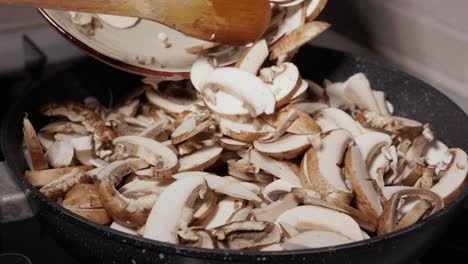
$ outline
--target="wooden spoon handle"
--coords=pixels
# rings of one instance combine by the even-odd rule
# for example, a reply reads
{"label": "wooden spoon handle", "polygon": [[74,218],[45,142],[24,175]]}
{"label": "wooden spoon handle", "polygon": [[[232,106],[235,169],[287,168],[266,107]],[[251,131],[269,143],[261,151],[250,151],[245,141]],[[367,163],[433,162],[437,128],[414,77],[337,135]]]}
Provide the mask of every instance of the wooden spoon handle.
{"label": "wooden spoon handle", "polygon": [[191,36],[202,39],[225,44],[242,45],[258,40],[264,33],[269,25],[271,13],[269,0],[0,0],[0,3],[15,4],[44,8],[108,14],[137,17],[155,21]]}

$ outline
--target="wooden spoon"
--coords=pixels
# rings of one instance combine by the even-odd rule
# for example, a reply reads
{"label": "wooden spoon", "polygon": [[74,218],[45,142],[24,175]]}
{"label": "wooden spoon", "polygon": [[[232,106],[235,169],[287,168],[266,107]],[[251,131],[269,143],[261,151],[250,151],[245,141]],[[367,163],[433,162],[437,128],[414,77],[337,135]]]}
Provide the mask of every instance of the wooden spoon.
{"label": "wooden spoon", "polygon": [[161,23],[181,32],[193,37],[214,42],[233,45],[243,45],[260,39],[269,25],[271,13],[269,1],[265,0],[0,0],[1,3],[24,5],[43,8],[109,14],[143,18]]}

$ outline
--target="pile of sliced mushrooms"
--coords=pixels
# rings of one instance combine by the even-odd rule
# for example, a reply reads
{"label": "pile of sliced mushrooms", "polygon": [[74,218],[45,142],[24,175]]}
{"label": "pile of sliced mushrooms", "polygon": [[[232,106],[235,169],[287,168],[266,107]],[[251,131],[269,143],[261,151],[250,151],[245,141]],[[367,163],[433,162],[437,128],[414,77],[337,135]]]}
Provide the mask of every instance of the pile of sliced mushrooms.
{"label": "pile of sliced mushrooms", "polygon": [[[266,40],[258,41],[249,47],[235,66],[219,67],[214,56],[202,56],[192,67],[190,80],[162,80],[155,78],[144,78],[142,87],[133,90],[113,106],[106,107],[92,96],[81,102],[52,102],[41,107],[40,112],[53,121],[36,132],[27,116],[24,120],[25,155],[30,168],[24,176],[45,195],[69,210],[89,220],[129,234],[160,241],[213,249],[217,248],[241,250],[275,251],[325,247],[359,241],[405,228],[433,214],[457,197],[467,181],[467,156],[463,150],[455,148],[450,149],[437,139],[430,125],[392,115],[393,107],[382,91],[374,90],[364,74],[359,73],[342,82],[323,81],[323,86],[301,77],[299,70],[290,60],[298,48],[330,26],[323,22],[305,22],[280,40],[269,52]],[[303,1],[271,1],[285,5]]]}

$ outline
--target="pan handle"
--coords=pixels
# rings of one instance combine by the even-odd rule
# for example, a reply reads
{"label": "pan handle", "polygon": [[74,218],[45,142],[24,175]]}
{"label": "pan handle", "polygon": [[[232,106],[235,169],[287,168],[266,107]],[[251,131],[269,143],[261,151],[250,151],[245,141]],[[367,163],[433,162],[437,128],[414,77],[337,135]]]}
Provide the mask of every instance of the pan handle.
{"label": "pan handle", "polygon": [[35,215],[35,210],[33,210],[25,193],[18,186],[15,182],[13,177],[13,173],[6,163],[5,161],[1,161],[0,164],[0,223],[5,223],[10,222],[17,221],[29,218]]}

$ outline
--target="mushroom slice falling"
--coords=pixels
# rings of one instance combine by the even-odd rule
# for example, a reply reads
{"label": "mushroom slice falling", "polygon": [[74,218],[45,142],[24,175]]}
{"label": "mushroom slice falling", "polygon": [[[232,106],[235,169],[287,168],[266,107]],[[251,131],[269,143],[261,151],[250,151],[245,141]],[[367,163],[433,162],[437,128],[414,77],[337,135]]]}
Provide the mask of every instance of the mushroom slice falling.
{"label": "mushroom slice falling", "polygon": [[292,184],[296,186],[301,186],[298,174],[298,169],[296,164],[283,161],[279,161],[262,154],[255,150],[251,150],[249,151],[239,151],[238,154],[244,159],[248,161],[255,166],[271,174]]}
{"label": "mushroom slice falling", "polygon": [[339,233],[327,231],[319,230],[311,230],[296,235],[292,237],[283,243],[281,247],[286,250],[297,250],[313,248],[318,248],[335,246],[355,242],[347,237]]}
{"label": "mushroom slice falling", "polygon": [[291,32],[277,42],[274,46],[270,54],[270,59],[272,60],[277,59],[281,56],[289,53],[299,48],[332,26],[330,24],[325,22],[314,21],[305,24]]}
{"label": "mushroom slice falling", "polygon": [[193,63],[190,74],[190,78],[193,86],[198,92],[202,92],[201,91],[200,87],[202,83],[206,78],[215,68],[213,58],[202,56],[201,56]]}
{"label": "mushroom slice falling", "polygon": [[45,185],[61,177],[75,169],[77,169],[83,172],[89,171],[90,170],[94,168],[91,166],[74,166],[72,167],[61,168],[53,169],[49,169],[37,171],[27,171],[25,172],[25,176],[29,183],[34,186],[36,187],[40,187]]}
{"label": "mushroom slice falling", "polygon": [[268,57],[269,53],[267,42],[263,39],[258,41],[245,51],[241,57],[240,57],[235,66],[238,68],[254,75],[256,75],[260,68]]}
{"label": "mushroom slice falling", "polygon": [[281,234],[277,226],[272,223],[261,221],[245,221],[241,222],[235,222],[224,225],[215,229],[213,234],[220,243],[224,244],[225,247],[229,249],[245,249],[262,246],[273,244],[279,242],[281,238]]}
{"label": "mushroom slice falling", "polygon": [[287,105],[271,115],[267,115],[261,116],[265,121],[271,125],[276,128],[280,127],[286,121],[290,115],[290,111],[296,111],[299,117],[286,129],[286,132],[299,135],[308,135],[322,132],[320,128],[314,120],[314,119],[304,112],[293,105]]}
{"label": "mushroom slice falling", "polygon": [[363,239],[361,231],[356,221],[346,214],[330,209],[318,206],[307,205],[296,207],[285,212],[276,219],[275,223],[286,223],[293,226],[299,231],[314,230],[318,230],[336,232],[354,241],[358,241]]}
{"label": "mushroom slice falling", "polygon": [[212,165],[218,160],[221,155],[223,148],[216,145],[200,149],[184,157],[180,158],[179,165],[178,172],[204,170]]}
{"label": "mushroom slice falling", "polygon": [[338,129],[327,132],[322,139],[321,148],[318,150],[311,148],[309,150],[304,156],[301,163],[300,173],[302,185],[307,188],[318,191],[323,197],[333,197],[341,201],[346,204],[350,204],[352,197],[352,192],[346,184],[342,171],[338,164],[343,164],[343,159],[346,149],[353,141],[353,136],[347,131],[342,129]]}
{"label": "mushroom slice falling", "polygon": [[355,199],[357,206],[357,208],[372,218],[378,219],[383,210],[379,200],[379,196],[374,186],[373,181],[368,174],[366,164],[357,146],[352,146],[347,151],[344,162],[344,172],[347,178],[350,179],[355,195]]}
{"label": "mushroom slice falling", "polygon": [[293,159],[305,152],[310,146],[310,144],[307,136],[303,135],[294,135],[291,134],[283,136],[276,141],[269,143],[265,143],[258,141],[254,141],[253,145],[256,150],[273,158],[282,159]]}
{"label": "mushroom slice falling", "polygon": [[157,240],[162,242],[177,243],[178,241],[177,233],[181,230],[186,229],[192,219],[194,211],[192,207],[199,196],[203,197],[206,190],[206,186],[204,178],[200,177],[191,177],[179,180],[178,180],[166,188],[156,201],[147,219],[145,230],[143,236],[150,239]]}
{"label": "mushroom slice falling", "polygon": [[176,155],[167,147],[160,143],[154,140],[142,137],[136,136],[123,136],[117,138],[113,140],[114,145],[119,145],[123,146],[124,152],[130,156],[135,156],[139,157],[144,160],[148,163],[154,166],[154,176],[158,178],[164,178],[170,176],[177,168],[177,164],[178,160]]}
{"label": "mushroom slice falling", "polygon": [[155,106],[168,112],[174,114],[179,114],[185,111],[189,111],[193,109],[194,105],[199,101],[194,94],[193,88],[185,86],[179,82],[175,82],[167,84],[164,82],[151,82],[152,87],[146,87],[145,94],[148,102]]}
{"label": "mushroom slice falling", "polygon": [[27,116],[23,117],[23,129],[24,143],[26,147],[25,154],[26,159],[31,170],[35,171],[36,170],[43,170],[48,168],[49,166],[48,162],[44,154],[42,149],[41,144],[34,128]]}
{"label": "mushroom slice falling", "polygon": [[[129,198],[120,193],[115,187],[122,179],[124,177],[138,170],[130,164],[132,163],[127,161],[113,168],[106,176],[102,177],[99,185],[100,195],[103,205],[115,221],[125,226],[136,227],[144,225],[151,209],[156,200],[157,195],[153,194],[146,195],[136,198]],[[112,162],[111,164],[107,166],[112,166]]]}
{"label": "mushroom slice falling", "polygon": [[275,109],[275,97],[265,83],[254,75],[236,68],[231,68],[227,67],[223,68],[215,69],[204,81],[201,86],[201,91],[204,96],[205,101],[212,101],[215,93],[219,91],[223,91],[237,98],[243,102],[244,106],[249,112],[252,117],[256,117],[262,114],[272,114]]}
{"label": "mushroom slice falling", "polygon": [[291,99],[301,86],[302,82],[302,78],[300,76],[298,68],[294,64],[290,63],[283,63],[277,66],[273,66],[270,68],[265,68],[261,70],[261,78],[268,83],[268,87],[270,88],[274,95],[276,99],[276,107],[279,108],[284,105],[289,103]]}
{"label": "mushroom slice falling", "polygon": [[328,1],[329,0],[310,0],[308,3],[306,11],[307,21],[311,21],[316,19],[324,9]]}

